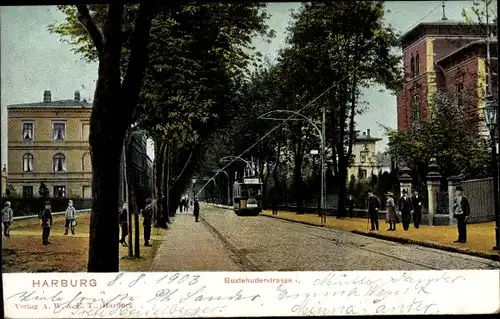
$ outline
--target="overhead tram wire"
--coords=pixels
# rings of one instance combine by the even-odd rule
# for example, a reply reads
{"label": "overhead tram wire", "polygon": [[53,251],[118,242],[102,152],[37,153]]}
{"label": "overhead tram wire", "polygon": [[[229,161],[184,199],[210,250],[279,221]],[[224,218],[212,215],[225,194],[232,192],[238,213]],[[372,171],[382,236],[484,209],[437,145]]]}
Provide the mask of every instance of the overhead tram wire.
{"label": "overhead tram wire", "polygon": [[[292,114],[287,118],[282,120],[282,122],[271,129],[253,144],[237,156],[222,168],[218,170],[215,174],[210,177],[208,181],[204,184],[196,194],[197,197],[211,181],[215,177],[222,171],[228,167],[256,146],[263,140],[279,128],[289,121],[293,119],[298,115]],[[304,110],[336,86],[342,82],[347,79],[347,76],[335,82],[327,89],[312,100],[297,111],[299,113]],[[402,34],[404,34],[408,32],[418,25],[424,19],[440,7],[442,7],[442,3],[438,5],[423,16],[415,23]],[[356,71],[361,65],[356,67],[351,71]],[[370,41],[368,41],[368,44],[375,40],[373,39]]]}

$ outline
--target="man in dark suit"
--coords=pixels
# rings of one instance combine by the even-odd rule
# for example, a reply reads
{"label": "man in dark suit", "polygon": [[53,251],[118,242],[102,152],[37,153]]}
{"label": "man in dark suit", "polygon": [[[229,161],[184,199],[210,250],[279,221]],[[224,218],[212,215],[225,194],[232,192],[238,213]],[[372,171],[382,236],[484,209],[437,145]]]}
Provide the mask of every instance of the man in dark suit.
{"label": "man in dark suit", "polygon": [[409,228],[409,226],[411,219],[412,204],[410,199],[407,193],[407,190],[403,190],[403,196],[400,198],[399,203],[399,209],[401,213],[403,227],[406,232]]}
{"label": "man in dark suit", "polygon": [[42,239],[42,244],[45,245],[51,244],[48,240],[50,234],[50,230],[53,223],[52,217],[51,206],[51,202],[46,200],[45,205],[45,206],[41,214]]}
{"label": "man in dark suit", "polygon": [[200,207],[199,205],[198,200],[199,199],[195,198],[193,212],[195,217],[195,221],[198,222],[199,220]]}
{"label": "man in dark suit", "polygon": [[354,200],[354,198],[350,193],[348,197],[348,201],[349,217],[352,218],[353,216]]}
{"label": "man in dark suit", "polygon": [[411,199],[411,202],[413,210],[413,220],[415,228],[418,229],[421,221],[422,207],[423,202],[422,197],[418,195],[418,190],[414,190],[414,193]]}
{"label": "man in dark suit", "polygon": [[380,202],[378,198],[374,195],[372,191],[370,190],[368,194],[367,203],[368,213],[370,218],[371,224],[371,229],[372,231],[376,230],[378,231],[379,229],[378,216],[378,211],[380,206]]}
{"label": "man in dark suit", "polygon": [[453,214],[455,219],[457,219],[458,239],[454,243],[466,243],[467,237],[467,231],[466,226],[470,213],[470,205],[468,199],[463,194],[463,189],[461,186],[457,186],[455,192],[455,196],[453,204]]}

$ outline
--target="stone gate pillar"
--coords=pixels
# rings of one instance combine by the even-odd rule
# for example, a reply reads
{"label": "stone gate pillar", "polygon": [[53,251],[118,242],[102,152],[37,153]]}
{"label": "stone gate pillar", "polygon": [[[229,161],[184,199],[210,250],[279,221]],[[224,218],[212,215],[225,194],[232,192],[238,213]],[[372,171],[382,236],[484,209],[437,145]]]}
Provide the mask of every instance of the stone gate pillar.
{"label": "stone gate pillar", "polygon": [[403,172],[399,178],[400,186],[400,196],[402,196],[403,190],[407,191],[409,196],[411,196],[412,178],[410,174],[411,174],[411,170],[406,166],[401,170]]}
{"label": "stone gate pillar", "polygon": [[434,217],[437,211],[437,191],[439,191],[440,186],[440,182],[441,176],[438,171],[438,166],[435,159],[431,159],[431,163],[428,168],[427,182],[428,202],[428,222],[429,226],[432,226]]}
{"label": "stone gate pillar", "polygon": [[453,206],[453,202],[456,188],[462,184],[462,177],[460,176],[450,176],[448,179],[448,195],[449,199],[448,203],[449,207],[448,212],[449,210],[449,225],[453,225],[456,223],[454,218],[453,217],[453,211],[452,213]]}

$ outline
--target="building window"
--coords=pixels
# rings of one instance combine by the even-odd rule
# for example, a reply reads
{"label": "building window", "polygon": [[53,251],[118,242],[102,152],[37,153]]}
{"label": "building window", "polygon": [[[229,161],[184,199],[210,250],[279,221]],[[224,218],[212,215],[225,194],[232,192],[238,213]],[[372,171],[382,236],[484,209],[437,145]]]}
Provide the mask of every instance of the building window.
{"label": "building window", "polygon": [[53,140],[56,141],[60,141],[65,140],[65,123],[53,123]]}
{"label": "building window", "polygon": [[90,130],[90,124],[88,123],[83,123],[82,126],[82,141],[87,141],[89,140]]}
{"label": "building window", "polygon": [[413,111],[413,122],[416,123],[420,122],[420,106],[418,96],[416,93],[413,97],[412,105]]}
{"label": "building window", "polygon": [[33,171],[34,163],[34,157],[32,154],[28,153],[27,153],[23,155],[23,172],[31,172]]}
{"label": "building window", "polygon": [[464,87],[463,83],[459,83],[457,84],[456,85],[457,105],[457,106],[462,107],[463,107],[464,101]]}
{"label": "building window", "polygon": [[33,186],[23,186],[23,197],[25,198],[29,198],[33,197]]}
{"label": "building window", "polygon": [[411,58],[410,67],[411,77],[414,78],[415,76],[415,60],[413,56]]}
{"label": "building window", "polygon": [[66,170],[66,160],[65,155],[61,153],[58,153],[54,155],[53,160],[53,168],[54,172],[65,172]]}
{"label": "building window", "polygon": [[367,170],[365,169],[359,169],[358,174],[359,179],[364,180],[368,179],[367,178]]}
{"label": "building window", "polygon": [[23,141],[32,141],[33,139],[33,123],[29,122],[25,122],[24,124],[23,122],[22,137]]}
{"label": "building window", "polygon": [[419,76],[420,72],[419,71],[419,66],[420,62],[419,59],[419,55],[417,52],[415,60],[415,72],[416,76]]}
{"label": "building window", "polygon": [[29,198],[33,197],[33,186],[23,186],[23,197],[25,198]]}
{"label": "building window", "polygon": [[61,198],[66,197],[66,187],[64,186],[54,186],[54,193],[53,193],[55,198]]}

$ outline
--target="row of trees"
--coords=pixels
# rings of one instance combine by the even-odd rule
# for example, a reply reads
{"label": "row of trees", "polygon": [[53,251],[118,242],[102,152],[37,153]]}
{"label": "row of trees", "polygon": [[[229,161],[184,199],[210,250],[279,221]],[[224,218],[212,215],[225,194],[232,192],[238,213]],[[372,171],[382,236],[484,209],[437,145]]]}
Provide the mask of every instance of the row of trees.
{"label": "row of trees", "polygon": [[[157,196],[165,198],[160,224],[165,226],[179,197],[206,151],[206,142],[218,128],[223,128],[234,115],[248,64],[256,59],[252,54],[251,40],[254,35],[273,36],[266,25],[267,15],[262,4],[173,4],[165,5],[145,3],[130,5],[120,4],[63,6],[59,7],[66,15],[66,21],[49,26],[50,31],[60,35],[73,46],[75,51],[88,61],[98,61],[99,68],[91,121],[90,141],[93,170],[93,200],[90,231],[88,271],[97,272],[118,271],[117,216],[119,165],[123,142],[136,130],[145,130],[155,142],[155,167],[157,179]],[[137,211],[133,187],[129,187],[130,210]]]}
{"label": "row of trees", "polygon": [[[163,214],[157,223],[164,228],[193,176],[212,175],[214,169],[221,167],[220,158],[238,154],[247,159],[252,158],[258,162],[258,171],[265,183],[271,176],[278,187],[291,184],[298,207],[303,204],[304,174],[317,177],[319,161],[308,156],[309,150],[319,148],[316,132],[307,122],[299,120],[289,121],[276,129],[276,123],[258,119],[259,115],[278,110],[298,111],[312,119],[319,119],[323,108],[326,113],[326,129],[327,159],[338,190],[340,215],[344,213],[347,171],[351,158],[356,125],[355,117],[367,107],[360,100],[360,90],[378,82],[396,94],[401,87],[403,76],[399,56],[393,49],[398,46],[397,35],[391,27],[384,23],[384,5],[383,1],[305,3],[294,13],[288,31],[285,48],[279,51],[277,60],[262,59],[250,44],[255,36],[271,38],[274,32],[265,24],[269,17],[263,4],[125,4],[59,6],[66,16],[65,21],[49,26],[49,30],[72,45],[74,51],[87,61],[96,61],[99,65],[91,122],[90,141],[93,171],[92,194],[93,200],[90,230],[88,270],[94,272],[116,272],[119,266],[117,212],[119,181],[119,166],[123,145],[137,129],[144,131],[155,141],[156,196],[162,200]],[[133,186],[129,188],[130,209],[137,213]],[[245,163],[236,162],[230,167],[241,175]],[[254,143],[273,128],[274,132],[258,143]]]}

